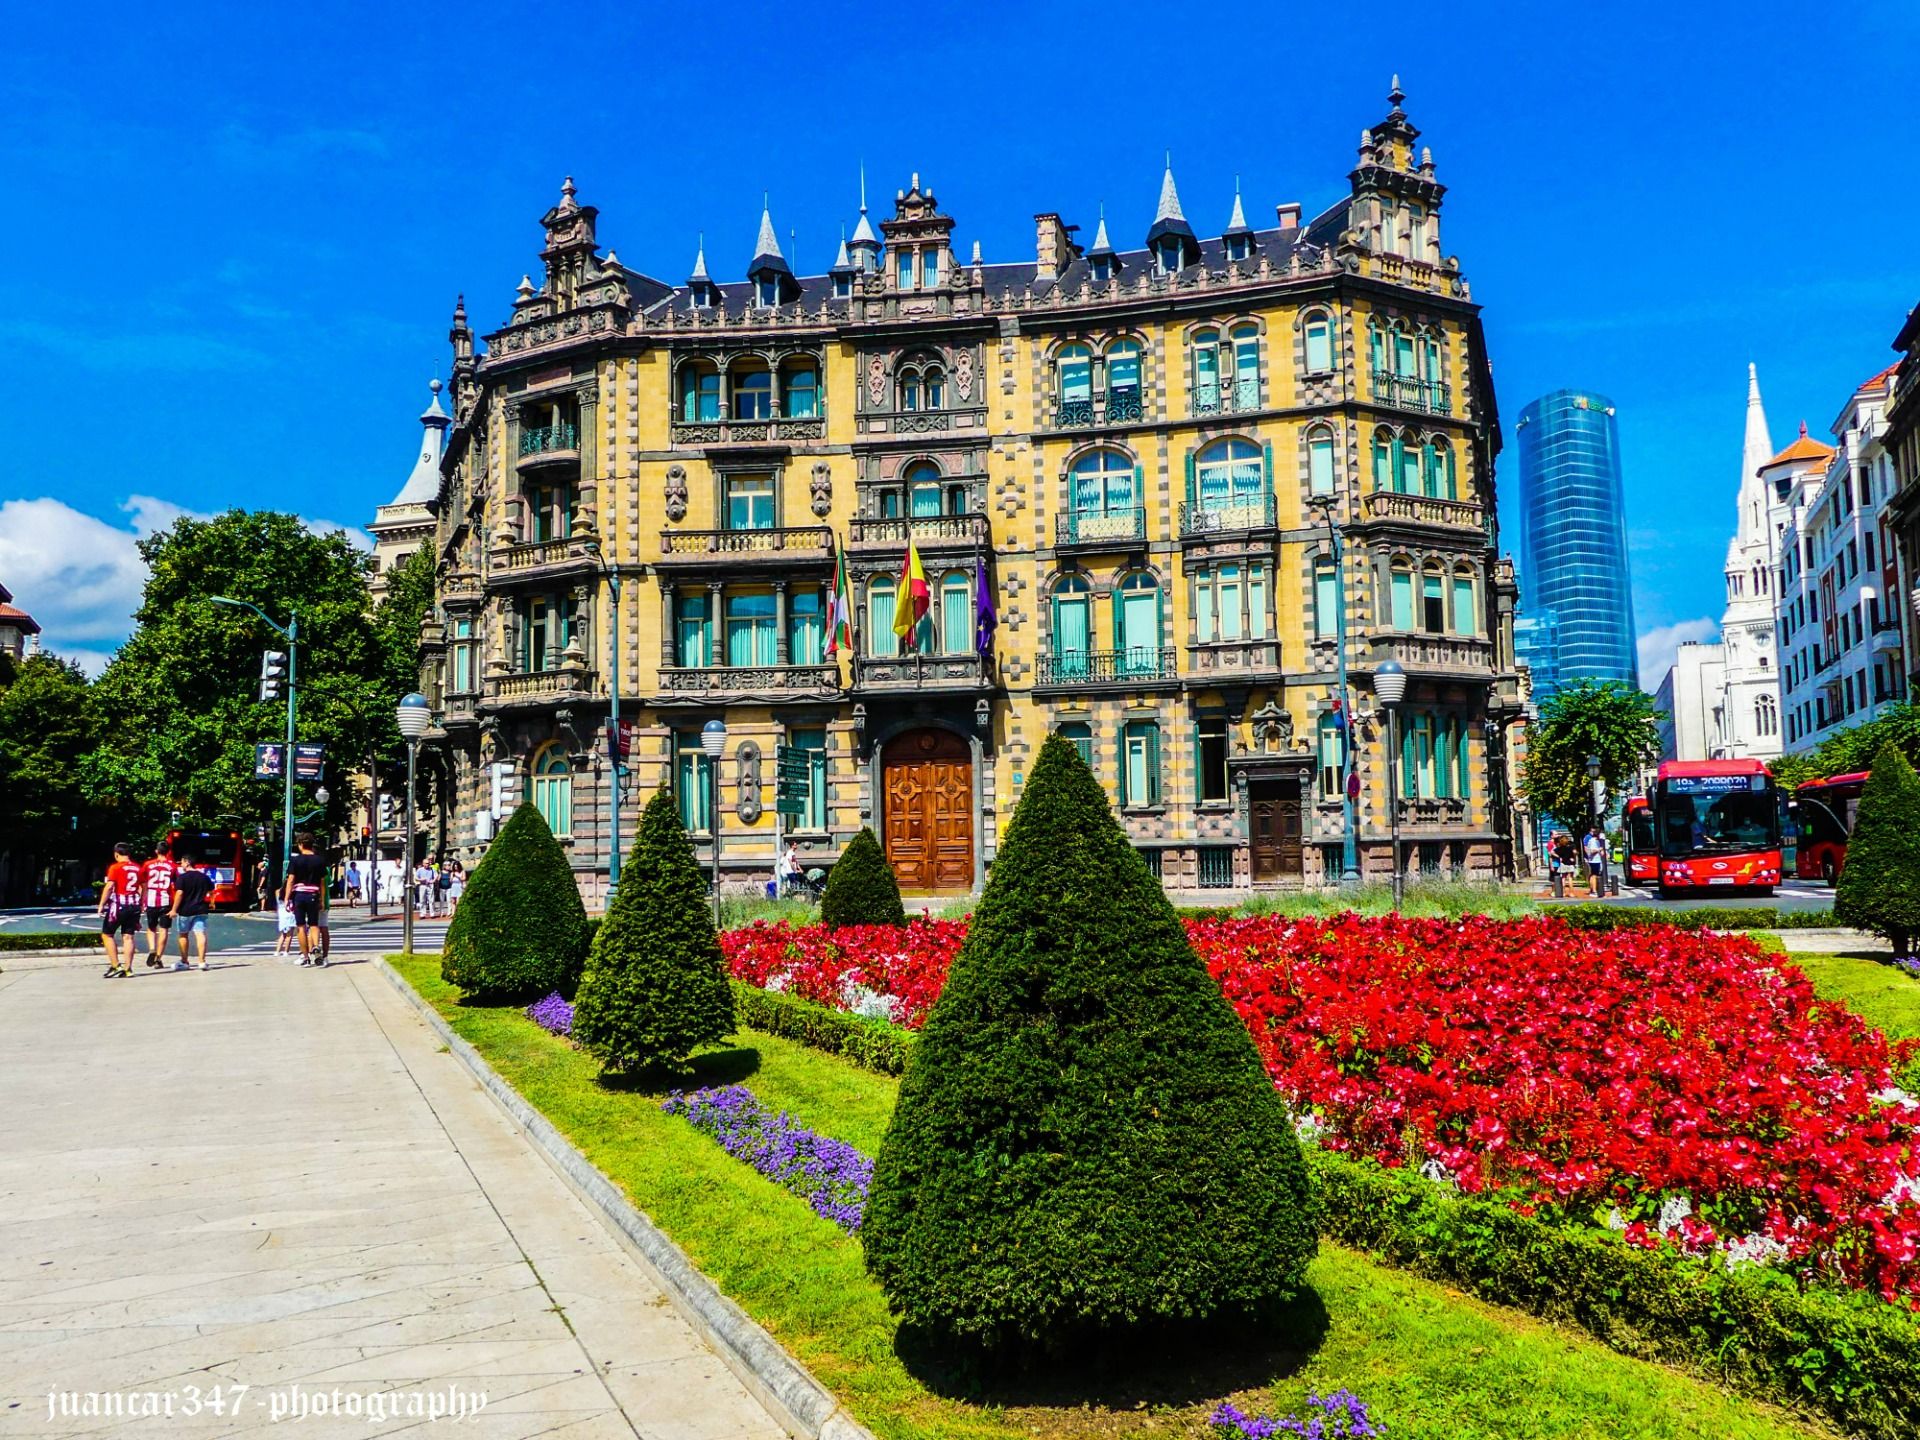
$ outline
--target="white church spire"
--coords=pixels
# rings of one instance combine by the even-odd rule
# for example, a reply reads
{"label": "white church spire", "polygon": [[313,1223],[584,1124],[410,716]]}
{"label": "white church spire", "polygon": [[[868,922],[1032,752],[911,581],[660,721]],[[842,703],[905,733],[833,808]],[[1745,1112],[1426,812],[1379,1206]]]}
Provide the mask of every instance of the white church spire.
{"label": "white church spire", "polygon": [[1775,453],[1770,437],[1757,377],[1757,367],[1750,362],[1741,484],[1743,490],[1755,481],[1757,471],[1769,461]]}

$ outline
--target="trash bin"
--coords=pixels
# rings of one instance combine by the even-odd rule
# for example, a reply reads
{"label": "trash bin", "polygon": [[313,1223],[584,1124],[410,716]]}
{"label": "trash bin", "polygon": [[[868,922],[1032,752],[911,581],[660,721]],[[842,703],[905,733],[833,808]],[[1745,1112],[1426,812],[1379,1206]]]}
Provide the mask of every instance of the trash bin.
{"label": "trash bin", "polygon": [[773,900],[778,898],[778,882],[775,880],[768,880],[765,885],[765,894],[767,899]]}

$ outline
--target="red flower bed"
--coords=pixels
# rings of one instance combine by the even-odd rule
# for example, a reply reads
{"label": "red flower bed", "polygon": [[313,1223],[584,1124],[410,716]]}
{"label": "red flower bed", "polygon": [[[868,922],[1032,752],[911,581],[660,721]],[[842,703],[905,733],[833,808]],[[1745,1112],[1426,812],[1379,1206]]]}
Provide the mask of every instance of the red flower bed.
{"label": "red flower bed", "polygon": [[[1322,1144],[1396,1165],[1439,1166],[1462,1187],[1625,1226],[1628,1239],[1656,1245],[1661,1234],[1693,1250],[1732,1240],[1736,1252],[1801,1260],[1887,1296],[1920,1297],[1920,1110],[1883,1095],[1917,1043],[1892,1044],[1841,1006],[1820,1001],[1800,971],[1762,955],[1749,940],[1663,928],[1605,933],[1575,930],[1556,919],[1433,921],[1346,916],[1331,920],[1266,917],[1190,923],[1193,944],[1248,1027],[1270,1075]],[[937,996],[966,925],[920,920],[900,931],[756,925],[721,937],[734,975],[839,1008],[876,1009],[873,993],[894,998],[893,1017],[916,1028]]]}

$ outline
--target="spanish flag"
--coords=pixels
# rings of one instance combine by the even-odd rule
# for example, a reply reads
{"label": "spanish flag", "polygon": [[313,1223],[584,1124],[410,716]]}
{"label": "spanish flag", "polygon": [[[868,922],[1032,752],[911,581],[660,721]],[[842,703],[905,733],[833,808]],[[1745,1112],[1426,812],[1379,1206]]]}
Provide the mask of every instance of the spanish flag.
{"label": "spanish flag", "polygon": [[894,633],[900,638],[901,653],[913,653],[917,647],[915,639],[930,610],[930,590],[922,563],[914,543],[910,536],[900,581],[893,626]]}

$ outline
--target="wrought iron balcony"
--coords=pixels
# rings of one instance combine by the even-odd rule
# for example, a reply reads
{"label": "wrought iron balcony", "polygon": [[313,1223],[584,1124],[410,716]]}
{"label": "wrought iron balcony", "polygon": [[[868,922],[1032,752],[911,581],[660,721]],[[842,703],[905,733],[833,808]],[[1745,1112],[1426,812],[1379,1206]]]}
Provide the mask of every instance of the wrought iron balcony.
{"label": "wrought iron balcony", "polygon": [[572,422],[561,421],[545,426],[529,427],[520,431],[519,456],[524,457],[578,451],[578,427]]}
{"label": "wrought iron balcony", "polygon": [[1260,385],[1256,377],[1222,382],[1217,381],[1197,383],[1192,398],[1192,413],[1196,415],[1249,412],[1260,408]]}
{"label": "wrought iron balcony", "polygon": [[854,684],[858,691],[931,691],[954,692],[990,689],[994,683],[992,658],[969,652],[957,654],[882,656],[860,655],[855,661]]}
{"label": "wrought iron balcony", "polygon": [[1106,419],[1109,424],[1134,423],[1141,421],[1143,413],[1142,397],[1139,386],[1111,387],[1107,394]]}
{"label": "wrought iron balcony", "polygon": [[1070,511],[1060,514],[1056,521],[1056,547],[1118,548],[1143,541],[1145,537],[1144,507],[1134,507],[1096,511]]}
{"label": "wrought iron balcony", "polygon": [[1276,501],[1272,494],[1250,496],[1221,497],[1182,504],[1180,510],[1180,532],[1183,537],[1190,538],[1275,528],[1276,524]]}
{"label": "wrought iron balcony", "polygon": [[968,512],[959,514],[875,517],[853,517],[849,523],[849,546],[853,548],[904,546],[910,535],[917,546],[928,549],[981,548],[989,541],[989,519],[984,513]]}
{"label": "wrought iron balcony", "polygon": [[1078,428],[1091,426],[1094,422],[1094,408],[1092,399],[1061,401],[1057,407],[1055,418],[1056,428]]}
{"label": "wrought iron balcony", "polygon": [[1399,492],[1375,490],[1362,497],[1363,523],[1382,523],[1403,522],[1464,530],[1485,531],[1485,512],[1478,502],[1431,497]]}
{"label": "wrought iron balcony", "polygon": [[665,529],[661,535],[661,564],[728,564],[742,557],[758,560],[830,561],[834,537],[831,528],[824,525],[751,529],[701,530]]}
{"label": "wrought iron balcony", "polygon": [[1176,652],[1173,648],[1151,647],[1131,647],[1106,651],[1072,651],[1038,656],[1035,683],[1036,688],[1074,688],[1098,686],[1127,686],[1171,681],[1177,678]]}
{"label": "wrought iron balcony", "polygon": [[1371,383],[1371,398],[1377,403],[1439,415],[1452,415],[1451,386],[1443,381],[1433,381],[1396,375],[1374,374]]}
{"label": "wrought iron balcony", "polygon": [[1491,641],[1480,637],[1404,632],[1376,633],[1371,639],[1375,660],[1396,659],[1409,671],[1427,675],[1484,678],[1491,676],[1493,669],[1493,649]]}
{"label": "wrought iron balcony", "polygon": [[836,693],[841,689],[837,664],[790,664],[765,666],[664,667],[659,671],[661,692],[673,698],[697,700],[704,697],[737,700],[750,695],[778,699],[818,698]]}

